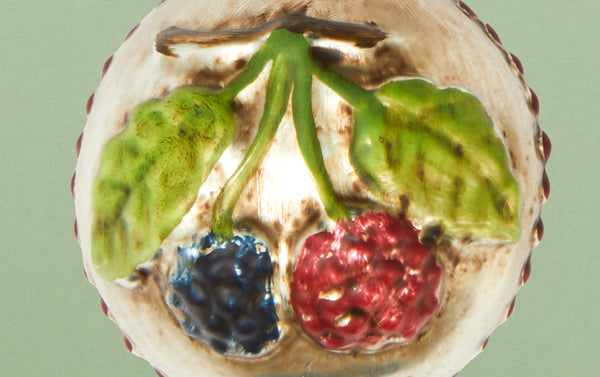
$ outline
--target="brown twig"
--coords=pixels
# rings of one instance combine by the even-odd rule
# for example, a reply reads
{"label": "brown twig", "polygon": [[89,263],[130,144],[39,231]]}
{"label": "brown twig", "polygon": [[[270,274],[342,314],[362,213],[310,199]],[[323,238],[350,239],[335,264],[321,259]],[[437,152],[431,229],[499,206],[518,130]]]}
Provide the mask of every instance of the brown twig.
{"label": "brown twig", "polygon": [[160,53],[167,56],[176,56],[170,48],[180,44],[188,44],[195,45],[201,48],[210,47],[230,43],[241,43],[255,40],[275,30],[285,28],[292,32],[301,34],[309,32],[328,38],[346,42],[352,42],[356,46],[362,48],[369,48],[374,46],[379,42],[387,37],[386,33],[375,27],[344,22],[333,21],[309,17],[301,14],[289,14],[255,27],[244,29],[201,31],[184,29],[173,26],[158,33],[156,37],[156,50]]}

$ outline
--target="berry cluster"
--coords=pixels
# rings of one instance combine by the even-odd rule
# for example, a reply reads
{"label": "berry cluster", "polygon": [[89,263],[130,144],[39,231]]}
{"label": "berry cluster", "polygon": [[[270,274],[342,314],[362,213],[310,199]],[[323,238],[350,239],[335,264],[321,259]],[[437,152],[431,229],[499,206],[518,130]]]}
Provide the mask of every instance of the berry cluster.
{"label": "berry cluster", "polygon": [[215,351],[222,354],[259,354],[269,342],[276,341],[279,337],[278,319],[271,289],[271,278],[273,274],[273,266],[267,248],[250,236],[236,236],[229,240],[220,242],[211,233],[189,247],[178,249],[178,269],[172,273],[169,280],[171,291],[171,304],[182,313],[181,326],[190,337],[202,341]]}
{"label": "berry cluster", "polygon": [[405,342],[415,338],[421,329],[439,308],[438,290],[442,277],[442,269],[437,263],[435,257],[418,239],[418,232],[406,218],[392,216],[386,213],[376,213],[357,217],[352,221],[338,223],[332,233],[325,231],[310,236],[305,242],[298,257],[291,287],[291,304],[304,331],[316,342],[327,348],[335,350],[362,349],[374,350],[392,342]]}

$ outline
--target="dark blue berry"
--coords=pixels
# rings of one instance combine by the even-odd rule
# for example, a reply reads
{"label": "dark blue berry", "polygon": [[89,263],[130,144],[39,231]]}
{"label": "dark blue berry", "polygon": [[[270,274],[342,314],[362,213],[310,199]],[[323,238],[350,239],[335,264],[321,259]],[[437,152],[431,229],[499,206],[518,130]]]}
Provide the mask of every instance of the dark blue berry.
{"label": "dark blue berry", "polygon": [[274,269],[267,247],[250,236],[236,236],[226,241],[219,241],[212,233],[190,246],[178,248],[177,267],[170,275],[170,297],[168,302],[182,314],[181,327],[191,337],[201,341],[218,353],[259,355],[267,344],[276,341],[279,337],[278,319],[271,289],[271,281]]}

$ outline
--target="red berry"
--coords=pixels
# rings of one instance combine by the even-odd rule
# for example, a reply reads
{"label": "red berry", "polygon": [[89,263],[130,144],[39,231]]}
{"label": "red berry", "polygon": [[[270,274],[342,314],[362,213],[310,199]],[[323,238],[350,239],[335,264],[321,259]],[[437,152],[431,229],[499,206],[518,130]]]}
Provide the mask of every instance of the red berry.
{"label": "red berry", "polygon": [[389,343],[408,342],[416,337],[422,328],[439,308],[438,293],[443,272],[431,251],[418,240],[418,232],[404,216],[396,217],[386,213],[374,213],[356,217],[352,222],[338,223],[332,232],[323,231],[307,238],[297,259],[291,287],[291,304],[304,331],[316,342],[327,348],[335,350],[362,349],[375,350]]}

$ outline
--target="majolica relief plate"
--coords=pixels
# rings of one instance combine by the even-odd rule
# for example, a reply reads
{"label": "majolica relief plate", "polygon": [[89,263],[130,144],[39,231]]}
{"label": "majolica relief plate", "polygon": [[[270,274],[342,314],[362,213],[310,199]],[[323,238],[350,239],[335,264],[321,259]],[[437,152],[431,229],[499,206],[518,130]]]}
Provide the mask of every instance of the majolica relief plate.
{"label": "majolica relief plate", "polygon": [[538,125],[538,99],[525,83],[520,61],[503,48],[495,32],[460,1],[238,1],[167,0],[160,3],[132,32],[105,65],[101,83],[88,102],[88,120],[78,145],[79,157],[73,185],[77,219],[75,232],[82,247],[85,272],[101,294],[104,312],[120,326],[128,349],[147,360],[163,377],[222,376],[452,376],[484,348],[490,333],[511,314],[517,290],[528,279],[530,254],[544,232],[539,213],[550,188],[543,168],[550,152],[550,142]]}

